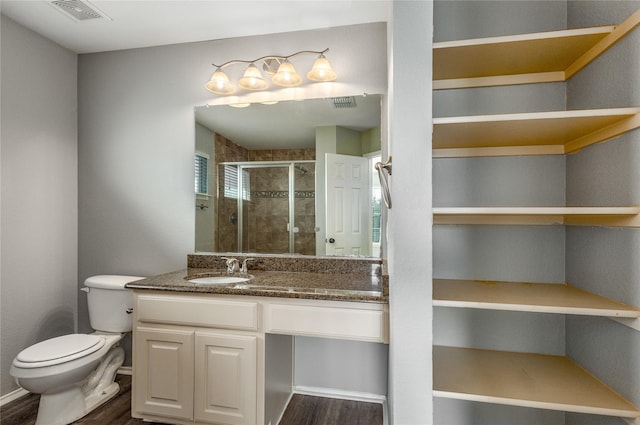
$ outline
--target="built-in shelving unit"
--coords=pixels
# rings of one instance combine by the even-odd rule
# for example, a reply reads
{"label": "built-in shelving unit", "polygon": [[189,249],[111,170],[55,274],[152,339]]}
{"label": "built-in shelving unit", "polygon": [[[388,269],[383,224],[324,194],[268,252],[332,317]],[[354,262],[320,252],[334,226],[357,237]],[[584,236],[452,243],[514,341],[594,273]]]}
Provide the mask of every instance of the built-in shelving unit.
{"label": "built-in shelving unit", "polygon": [[496,37],[434,43],[433,48],[433,59],[434,89],[446,89],[565,81],[640,24],[640,12],[637,12],[620,25]]}
{"label": "built-in shelving unit", "polygon": [[590,293],[563,283],[558,284],[466,280],[441,279],[433,279],[433,305],[442,307],[470,308],[515,311],[567,314],[631,318],[640,318],[640,309],[626,304]]}
{"label": "built-in shelving unit", "polygon": [[[565,356],[497,351],[472,348],[433,346],[434,396],[456,399],[629,418],[640,425],[640,409]],[[434,43],[434,90],[566,81],[640,24],[640,9],[619,25],[457,41]],[[433,158],[569,154],[596,143],[604,142],[640,127],[640,107],[433,118]],[[640,308],[602,297],[562,283],[552,284],[443,279],[433,279],[433,305],[438,307],[483,309],[611,317],[637,330],[640,319]],[[433,208],[433,224],[591,225],[626,227],[640,227],[640,206],[538,207],[437,207]]]}
{"label": "built-in shelving unit", "polygon": [[434,396],[448,398],[583,413],[616,416],[627,418],[640,418],[640,410],[571,360],[564,356],[509,352],[466,348],[435,346],[433,351],[434,385]]}

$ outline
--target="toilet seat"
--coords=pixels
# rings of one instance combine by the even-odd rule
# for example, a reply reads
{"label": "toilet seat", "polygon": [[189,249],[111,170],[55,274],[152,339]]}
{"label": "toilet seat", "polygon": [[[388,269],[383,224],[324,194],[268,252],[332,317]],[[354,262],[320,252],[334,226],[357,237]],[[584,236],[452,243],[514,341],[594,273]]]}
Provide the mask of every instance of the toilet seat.
{"label": "toilet seat", "polygon": [[68,362],[88,355],[97,351],[105,345],[105,337],[93,334],[70,334],[43,341],[27,348],[20,352],[14,361],[14,366],[22,368],[36,368],[50,366]]}

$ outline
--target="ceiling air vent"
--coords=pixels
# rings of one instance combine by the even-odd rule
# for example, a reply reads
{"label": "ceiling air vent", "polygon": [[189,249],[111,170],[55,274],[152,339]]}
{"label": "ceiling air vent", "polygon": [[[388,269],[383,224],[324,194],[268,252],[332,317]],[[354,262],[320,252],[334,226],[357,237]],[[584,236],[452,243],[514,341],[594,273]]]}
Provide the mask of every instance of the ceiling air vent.
{"label": "ceiling air vent", "polygon": [[345,97],[334,97],[332,98],[333,106],[336,108],[353,108],[357,107],[355,97],[351,96],[347,96]]}
{"label": "ceiling air vent", "polygon": [[108,16],[97,9],[86,1],[80,0],[55,0],[51,1],[51,5],[58,10],[62,12],[76,21],[85,21],[99,19],[104,19],[111,20]]}

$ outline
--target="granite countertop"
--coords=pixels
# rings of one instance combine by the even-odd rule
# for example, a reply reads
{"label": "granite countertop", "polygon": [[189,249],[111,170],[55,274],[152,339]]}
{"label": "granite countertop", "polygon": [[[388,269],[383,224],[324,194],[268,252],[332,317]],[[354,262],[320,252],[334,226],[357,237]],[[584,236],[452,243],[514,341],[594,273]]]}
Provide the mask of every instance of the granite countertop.
{"label": "granite countertop", "polygon": [[[328,300],[388,303],[388,278],[378,273],[365,273],[361,272],[347,273],[321,273],[317,272],[249,270],[249,274],[253,276],[251,280],[240,283],[219,284],[211,285],[195,284],[187,280],[214,274],[226,274],[226,270],[207,268],[190,268],[185,269],[129,283],[125,287],[137,290],[150,290],[193,293],[240,295]],[[235,276],[241,276],[238,272]]]}

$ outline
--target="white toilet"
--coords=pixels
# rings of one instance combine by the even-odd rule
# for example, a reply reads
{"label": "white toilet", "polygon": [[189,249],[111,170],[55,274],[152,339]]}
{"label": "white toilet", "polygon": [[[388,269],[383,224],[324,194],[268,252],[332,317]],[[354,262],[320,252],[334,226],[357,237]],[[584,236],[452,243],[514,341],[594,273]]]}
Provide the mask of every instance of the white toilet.
{"label": "white toilet", "polygon": [[131,316],[133,304],[132,292],[124,287],[126,283],[142,279],[142,277],[128,276],[103,275],[87,278],[82,290],[88,293],[88,308],[91,326],[96,332],[89,334],[72,334],[46,340],[29,347],[20,352],[14,360],[10,372],[18,384],[28,391],[41,395],[36,425],[66,425],[84,416],[117,394],[120,386],[114,381],[116,372],[124,360],[124,350],[117,345],[126,332],[132,331],[132,320]]}

